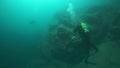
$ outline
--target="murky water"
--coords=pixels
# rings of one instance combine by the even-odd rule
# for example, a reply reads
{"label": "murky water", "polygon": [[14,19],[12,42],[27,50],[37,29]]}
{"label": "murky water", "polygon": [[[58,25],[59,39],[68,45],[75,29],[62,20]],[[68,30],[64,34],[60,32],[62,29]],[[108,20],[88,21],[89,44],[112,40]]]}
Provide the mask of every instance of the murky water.
{"label": "murky water", "polygon": [[[0,68],[120,68],[120,61],[119,63],[120,57],[120,53],[119,55],[120,47],[119,38],[120,30],[119,25],[120,27],[120,19],[119,21],[120,14],[120,10],[119,5],[120,1],[114,0],[0,0],[0,51]],[[48,36],[51,25],[51,21],[53,26],[54,25],[58,22],[57,19],[58,17],[62,24],[69,26],[71,28],[75,28],[69,23],[74,23],[66,17],[68,16],[63,14],[66,10],[70,13],[70,17],[74,19],[71,19],[75,21],[77,20],[81,20],[81,19],[85,21],[90,29],[90,34],[91,40],[99,50],[95,55],[89,57],[88,61],[95,63],[96,64],[90,64],[86,65],[82,60],[80,64],[70,64],[63,61],[58,60],[54,59],[51,55],[51,48],[55,48],[49,44],[48,41]],[[54,43],[54,45],[58,46],[60,44],[64,44],[62,43]],[[56,29],[59,25],[52,28],[50,29],[56,30],[58,29]],[[62,19],[66,19],[70,21],[67,23],[63,23],[66,21]],[[55,34],[53,34],[52,38],[54,41],[55,35]],[[61,40],[57,40],[59,41],[63,40],[62,38]],[[68,5],[72,4],[72,6]],[[60,55],[62,55],[61,52]],[[80,55],[82,55],[81,52]],[[71,37],[74,38],[76,37]]]}

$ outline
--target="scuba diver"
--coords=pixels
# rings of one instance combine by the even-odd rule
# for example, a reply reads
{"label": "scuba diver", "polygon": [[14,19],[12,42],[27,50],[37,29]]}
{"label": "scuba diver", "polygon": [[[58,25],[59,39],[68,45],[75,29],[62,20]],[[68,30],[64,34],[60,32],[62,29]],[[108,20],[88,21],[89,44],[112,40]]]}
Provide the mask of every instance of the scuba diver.
{"label": "scuba diver", "polygon": [[[98,51],[97,47],[93,44],[90,38],[90,34],[89,34],[90,32],[85,22],[86,21],[79,21],[74,18],[76,18],[75,13],[73,10],[73,6],[72,3],[70,3],[68,9],[67,8],[67,12],[69,15],[67,16],[71,16],[72,22],[76,25],[72,28],[68,28],[63,26],[58,28],[59,29],[55,32],[57,32],[56,34],[57,38],[54,43],[54,45],[58,46],[58,47],[62,45],[63,47],[64,48],[59,48],[55,50],[57,51],[54,51],[52,55],[54,58],[55,59],[60,60],[66,62],[70,64],[78,64],[84,60],[86,64],[90,63],[92,62],[88,62],[88,58],[89,58],[91,54],[90,55],[91,50],[95,50],[96,53]],[[68,38],[67,41],[66,43],[65,41],[65,38]],[[63,42],[60,41],[64,40]],[[71,30],[71,31],[68,30],[72,29]],[[58,42],[60,43],[57,43]]]}

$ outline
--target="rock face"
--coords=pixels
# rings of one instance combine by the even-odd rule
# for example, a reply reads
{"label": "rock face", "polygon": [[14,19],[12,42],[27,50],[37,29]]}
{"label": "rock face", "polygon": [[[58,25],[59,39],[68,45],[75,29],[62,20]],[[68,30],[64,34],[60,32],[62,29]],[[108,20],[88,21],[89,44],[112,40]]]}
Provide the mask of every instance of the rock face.
{"label": "rock face", "polygon": [[81,25],[75,26],[75,23],[72,21],[71,20],[68,14],[66,13],[62,14],[64,15],[55,15],[59,17],[55,17],[53,20],[55,21],[50,24],[48,40],[50,46],[53,47],[51,51],[53,58],[58,60],[72,64],[78,64],[84,60],[85,60],[86,64],[88,59],[88,58],[90,55],[91,48],[92,49],[96,49],[97,51],[97,49],[90,41],[89,35],[86,34],[82,28]]}
{"label": "rock face", "polygon": [[93,38],[91,38],[93,41],[94,42],[97,44],[99,44],[106,41],[113,40],[111,41],[119,40],[119,36],[120,37],[118,34],[120,34],[119,31],[120,33],[120,27],[119,29],[120,23],[120,18],[119,20],[120,16],[120,11],[119,7],[112,5],[108,5],[106,6],[94,7],[89,9],[81,16],[80,17],[86,21],[90,26],[91,32],[91,37]]}
{"label": "rock face", "polygon": [[[70,65],[82,63],[83,61],[88,61],[96,63],[96,65],[90,65],[89,68],[102,68],[100,67],[113,68],[120,68],[119,60],[120,53],[119,55],[120,45],[120,24],[120,10],[117,6],[109,5],[107,6],[94,7],[89,9],[84,12],[84,14],[80,15],[78,14],[82,14],[78,11],[77,13],[79,17],[77,18],[83,19],[89,25],[90,29],[90,40],[98,47],[99,51],[96,55],[92,56],[90,56],[92,52],[92,49],[97,49],[93,46],[92,46],[93,44],[90,45],[90,42],[88,46],[85,42],[83,42],[82,38],[75,34],[73,30],[74,30],[75,26],[73,22],[70,18],[68,14],[64,12],[60,13],[57,13],[50,24],[49,28],[48,39],[48,43],[49,45],[45,47],[45,49],[49,46],[51,49],[49,53],[51,53],[52,58],[51,61],[56,61],[55,63],[58,63],[59,66],[58,67],[62,66],[61,63],[65,64],[67,63],[71,64]],[[82,67],[81,64],[80,64],[79,67],[76,66],[76,68],[84,68],[88,68],[86,65],[82,64],[84,66]],[[52,64],[54,65],[56,64]],[[69,66],[68,68],[70,68]],[[72,66],[71,68],[73,68]],[[88,59],[89,57],[89,60]]]}

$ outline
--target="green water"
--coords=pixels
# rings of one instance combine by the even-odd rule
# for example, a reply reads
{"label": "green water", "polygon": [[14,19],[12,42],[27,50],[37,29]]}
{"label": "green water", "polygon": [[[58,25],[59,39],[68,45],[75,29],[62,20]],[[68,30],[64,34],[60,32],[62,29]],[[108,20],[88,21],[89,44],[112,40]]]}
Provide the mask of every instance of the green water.
{"label": "green water", "polygon": [[[46,40],[48,32],[50,22],[55,14],[60,11],[66,10],[68,8],[68,4],[71,2],[74,6],[75,11],[76,10],[79,10],[80,16],[85,11],[93,7],[100,6],[112,5],[110,4],[113,3],[113,6],[119,3],[120,3],[120,2],[114,2],[114,0],[0,0],[0,68],[91,68],[77,65],[75,66],[70,65],[65,63],[58,62],[53,59],[52,60],[49,56],[49,46],[45,46],[47,40]],[[98,67],[97,66],[93,68],[101,68],[102,64],[101,67],[98,63]],[[94,25],[99,27],[100,22],[98,25],[94,24]],[[118,64],[116,68],[120,68],[120,67]],[[104,64],[103,67],[108,68]],[[102,20],[96,19],[97,20],[101,21]],[[103,10],[101,9],[100,9],[101,11]],[[101,54],[104,55],[104,53]],[[105,61],[104,59],[103,63]],[[108,66],[110,65],[108,64],[107,64]],[[110,11],[112,11],[111,9]],[[102,31],[101,29],[100,31]],[[101,46],[100,48],[102,48]],[[47,53],[48,55],[46,55]],[[115,7],[116,9],[116,6]],[[94,67],[91,67],[92,68]]]}

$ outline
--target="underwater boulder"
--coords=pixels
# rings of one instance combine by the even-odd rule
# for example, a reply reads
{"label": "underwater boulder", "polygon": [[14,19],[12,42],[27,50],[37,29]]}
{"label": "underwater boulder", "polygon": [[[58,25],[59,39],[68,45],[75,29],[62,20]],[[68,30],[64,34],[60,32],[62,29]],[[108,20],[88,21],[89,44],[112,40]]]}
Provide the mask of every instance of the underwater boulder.
{"label": "underwater boulder", "polygon": [[[71,27],[68,25],[64,24],[64,22],[61,22],[61,19],[58,19],[59,24],[56,25],[58,26],[51,30],[50,28],[49,32],[48,37],[49,35],[49,41],[48,39],[49,44],[52,48],[51,51],[51,55],[53,58],[54,59],[60,61],[65,62],[69,64],[78,64],[82,62],[83,61],[85,61],[87,65],[88,57],[89,59],[91,49],[94,49],[94,47],[92,43],[91,43],[89,38],[87,39],[88,38],[81,39],[84,37],[79,37],[84,35],[77,36],[80,34],[77,34],[77,32],[76,33],[72,31],[76,28],[76,26],[72,25],[75,27]],[[79,33],[79,29],[78,29],[75,30],[78,31]],[[53,20],[57,20],[55,19],[57,18],[53,19]],[[52,27],[54,26],[50,26],[48,27]],[[54,24],[54,22],[51,23]],[[71,24],[70,22],[69,24]],[[79,28],[79,25],[78,27]],[[52,41],[53,40],[55,41]]]}

